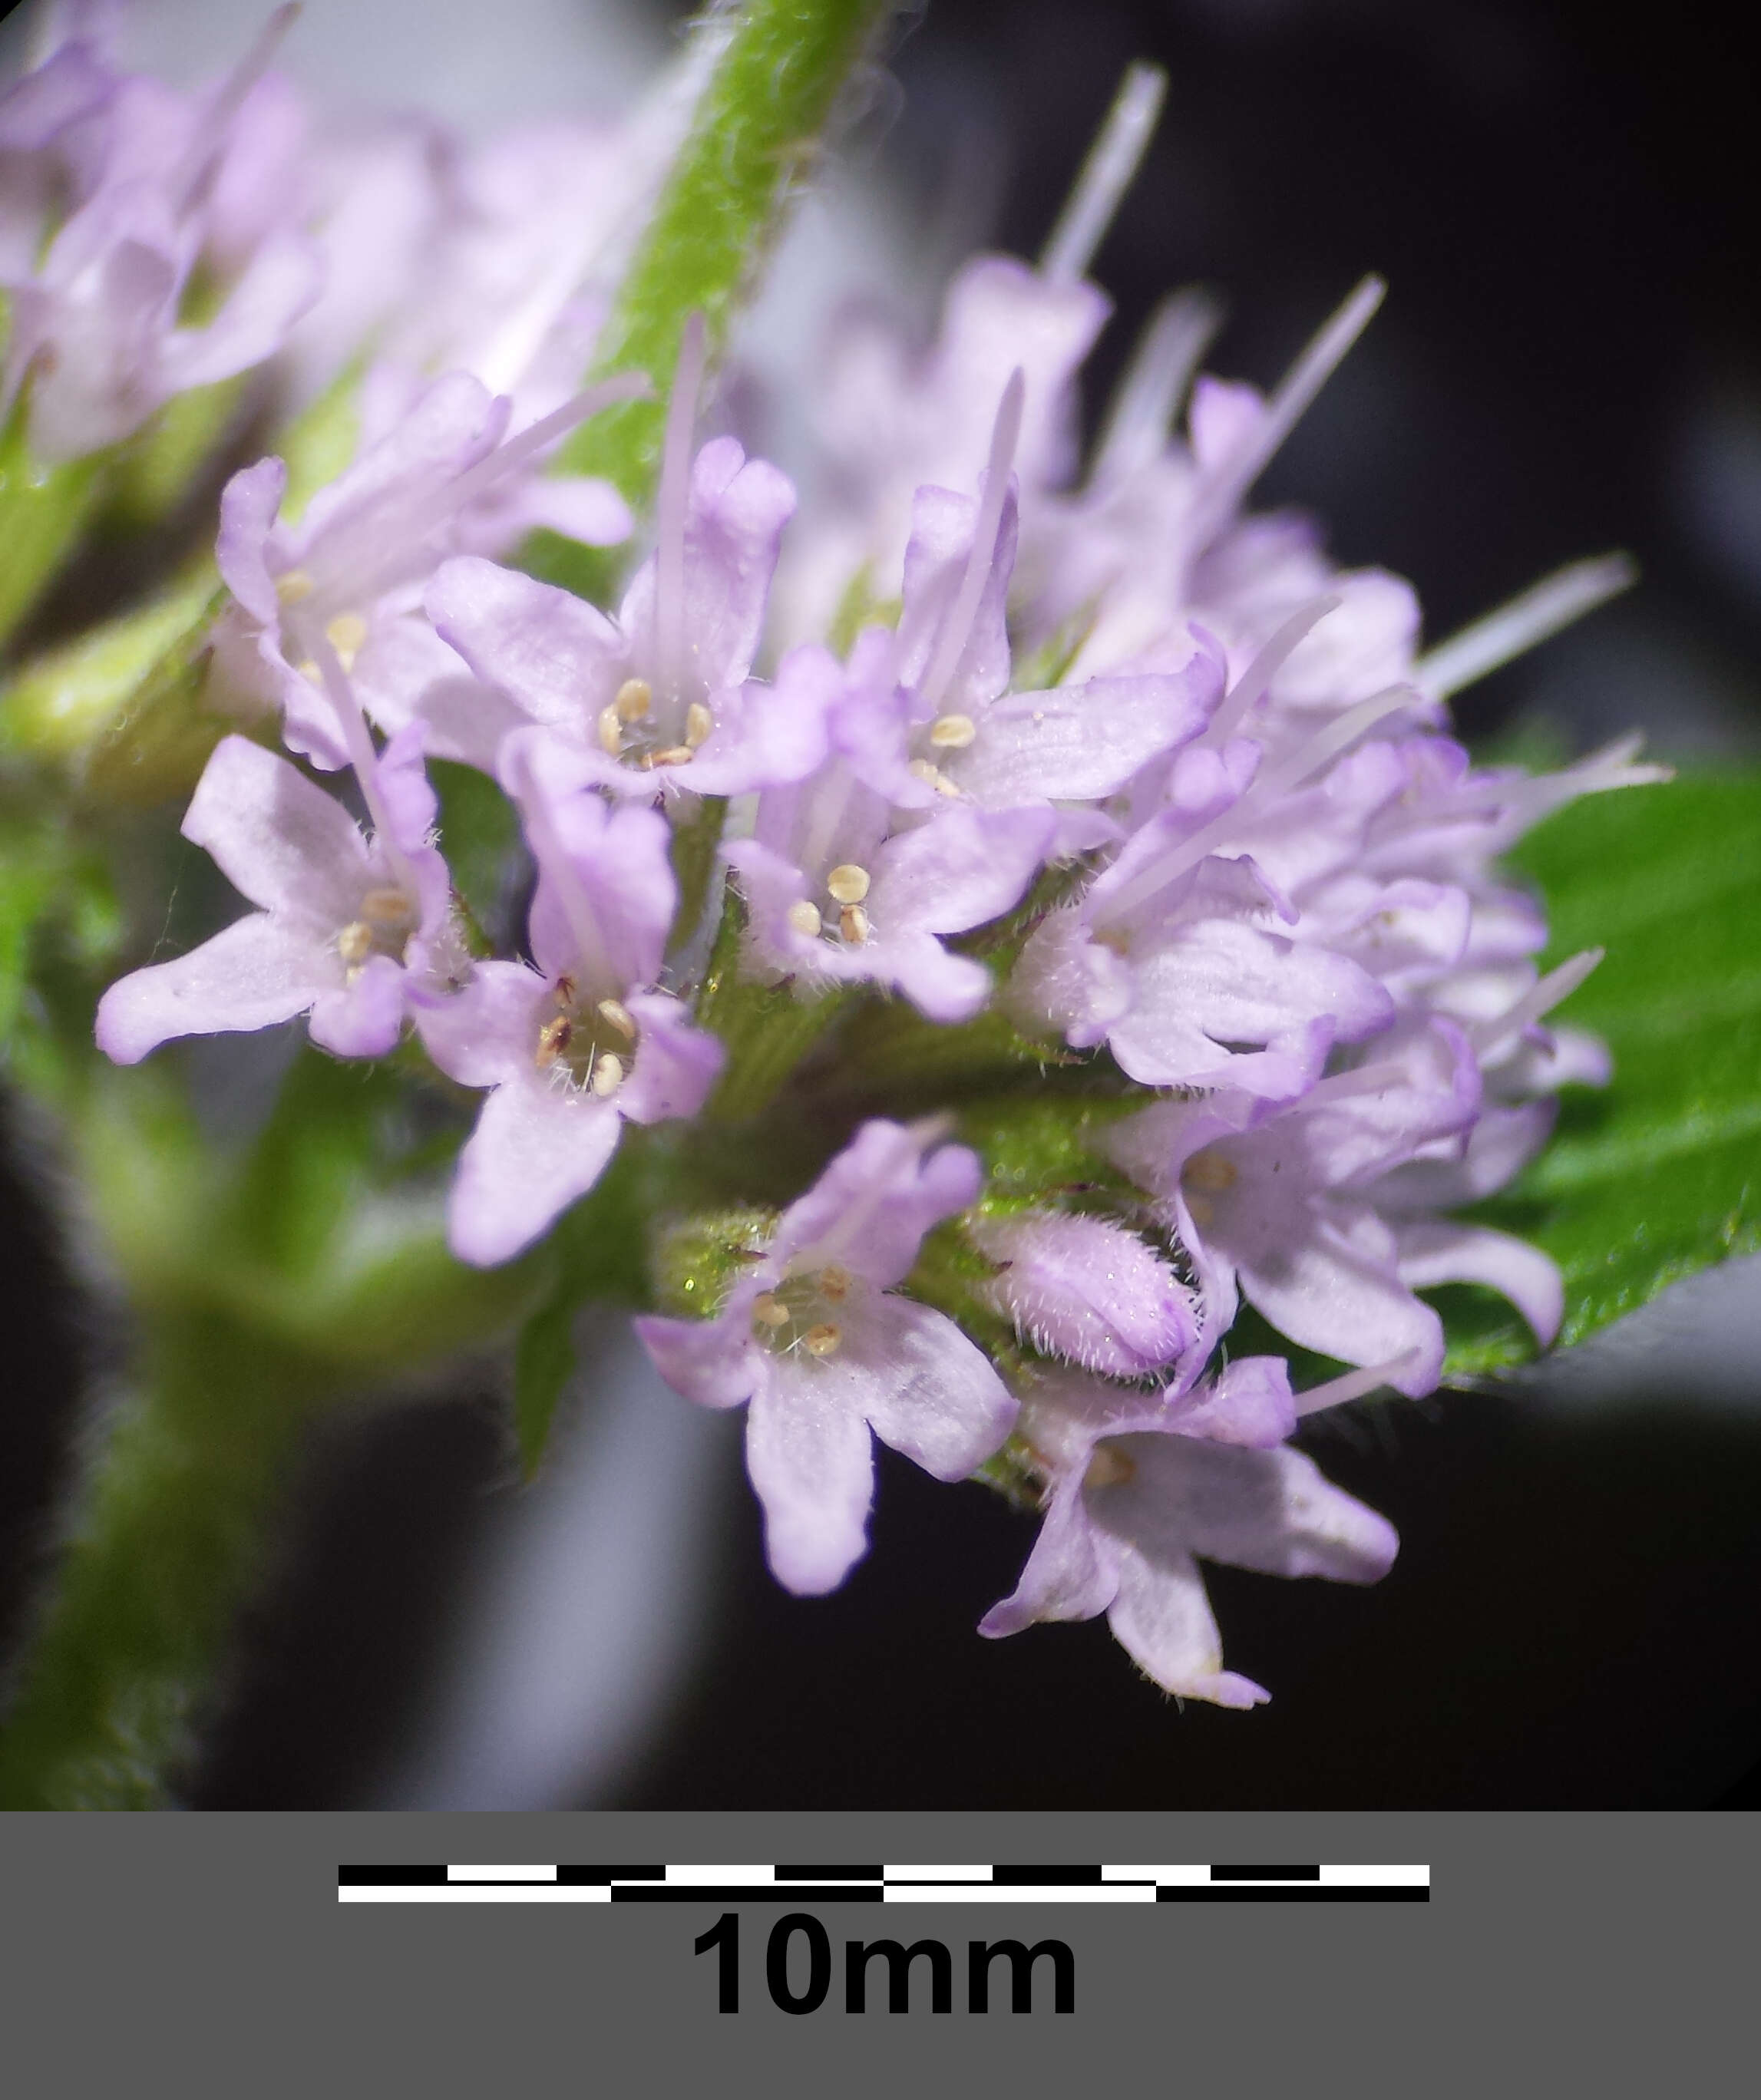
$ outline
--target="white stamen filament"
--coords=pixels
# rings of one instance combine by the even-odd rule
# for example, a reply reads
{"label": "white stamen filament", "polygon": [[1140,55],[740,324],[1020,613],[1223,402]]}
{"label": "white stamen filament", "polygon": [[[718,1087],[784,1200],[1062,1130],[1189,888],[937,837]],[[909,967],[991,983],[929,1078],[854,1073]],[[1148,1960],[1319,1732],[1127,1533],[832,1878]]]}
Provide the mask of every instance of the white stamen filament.
{"label": "white stamen filament", "polygon": [[1161,68],[1138,61],[1128,66],[1118,93],[1043,253],[1040,272],[1053,285],[1073,285],[1083,279],[1139,166],[1160,114],[1167,89],[1167,76]]}
{"label": "white stamen filament", "polygon": [[707,359],[705,329],[702,313],[694,311],[686,321],[667,413],[657,501],[654,626],[655,680],[664,701],[676,699],[682,666],[685,544],[691,458],[691,448]]}
{"label": "white stamen filament", "polygon": [[1626,554],[1616,553],[1571,562],[1474,622],[1427,653],[1415,667],[1414,679],[1429,695],[1445,699],[1503,666],[1631,587],[1637,580],[1637,567]]}
{"label": "white stamen filament", "polygon": [[644,375],[628,372],[585,390],[549,416],[491,450],[469,468],[438,485],[426,477],[415,496],[397,489],[382,504],[372,504],[327,538],[322,546],[324,577],[316,593],[320,609],[334,609],[334,592],[342,591],[349,605],[369,604],[411,573],[413,546],[421,558],[413,566],[417,573],[434,540],[463,509],[567,430],[613,404],[645,395],[651,390]]}
{"label": "white stamen filament", "polygon": [[1599,947],[1580,952],[1543,977],[1526,994],[1499,1017],[1473,1026],[1468,1033],[1476,1055],[1484,1061],[1565,999],[1587,979],[1603,959],[1606,951]]}
{"label": "white stamen filament", "polygon": [[1381,303],[1387,287],[1380,279],[1371,275],[1362,280],[1337,312],[1315,336],[1266,404],[1264,417],[1248,431],[1234,453],[1217,468],[1195,505],[1187,529],[1189,549],[1194,555],[1208,544],[1308,408]]}
{"label": "white stamen filament", "polygon": [[1378,722],[1392,714],[1422,704],[1421,696],[1411,685],[1394,685],[1352,706],[1282,761],[1268,768],[1256,779],[1251,792],[1256,801],[1264,799],[1303,784]]}
{"label": "white stamen filament", "polygon": [[651,390],[644,374],[629,371],[583,390],[555,410],[502,443],[454,479],[444,496],[450,514],[474,500],[495,482],[519,468],[559,437],[607,407],[647,396]]}
{"label": "white stamen filament", "polygon": [[857,782],[844,759],[835,757],[806,793],[806,803],[796,864],[807,873],[826,865],[832,858],[836,836],[844,818]]}
{"label": "white stamen filament", "polygon": [[1419,1352],[1409,1351],[1383,1363],[1348,1373],[1295,1396],[1295,1411],[1300,1418],[1353,1400],[1390,1384],[1417,1358]]}
{"label": "white stamen filament", "polygon": [[541,871],[553,883],[576,944],[577,965],[589,986],[616,980],[611,954],[591,899],[558,834],[548,803],[527,767],[527,792],[518,799]]}
{"label": "white stamen filament", "polygon": [[344,745],[374,827],[375,840],[404,885],[414,893],[413,873],[394,835],[388,811],[377,785],[377,756],[366,719],[336,650],[327,634],[318,633],[304,637],[342,732]]}
{"label": "white stamen filament", "polygon": [[942,624],[920,690],[925,703],[936,709],[964,657],[986,582],[990,578],[1021,425],[1025,387],[1024,373],[1017,367],[1005,386],[993,429],[983,494],[975,523],[973,545],[956,599]]}
{"label": "white stamen filament", "polygon": [[1176,415],[1201,361],[1221,324],[1222,311],[1216,300],[1203,290],[1188,289],[1167,296],[1158,305],[1114,392],[1088,480],[1097,488],[1117,481],[1159,454],[1166,443]]}
{"label": "white stamen filament", "polygon": [[302,10],[294,0],[271,12],[253,45],[221,84],[204,115],[195,143],[167,185],[179,217],[192,208],[220,158],[225,130],[254,87],[269,68],[279,46]]}
{"label": "white stamen filament", "polygon": [[1342,600],[1337,595],[1323,597],[1300,607],[1278,627],[1256,655],[1234,687],[1224,698],[1200,742],[1213,747],[1221,746],[1244,720],[1295,648],[1321,620],[1340,606]]}
{"label": "white stamen filament", "polygon": [[1245,824],[1257,819],[1267,802],[1305,780],[1383,717],[1412,705],[1418,697],[1412,688],[1401,685],[1356,704],[1312,738],[1279,765],[1259,776],[1240,800],[1207,823],[1186,840],[1150,863],[1116,893],[1106,898],[1094,919],[1097,928],[1117,924],[1123,917],[1201,862]]}
{"label": "white stamen filament", "polygon": [[1386,1060],[1344,1071],[1318,1081],[1290,1105],[1290,1113],[1303,1113],[1313,1108],[1325,1107],[1337,1100],[1381,1092],[1393,1087],[1410,1087],[1415,1083],[1412,1074],[1397,1061]]}

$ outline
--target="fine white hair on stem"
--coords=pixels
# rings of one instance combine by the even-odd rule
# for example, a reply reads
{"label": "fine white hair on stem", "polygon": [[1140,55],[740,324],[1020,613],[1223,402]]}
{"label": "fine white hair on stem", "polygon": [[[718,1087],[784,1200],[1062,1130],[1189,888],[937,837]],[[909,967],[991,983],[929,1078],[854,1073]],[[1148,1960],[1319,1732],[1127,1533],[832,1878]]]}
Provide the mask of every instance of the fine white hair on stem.
{"label": "fine white hair on stem", "polygon": [[1637,580],[1637,567],[1626,554],[1617,552],[1570,562],[1475,621],[1426,654],[1415,668],[1415,679],[1428,695],[1445,699],[1493,672],[1630,588]]}
{"label": "fine white hair on stem", "polygon": [[1206,545],[1242,498],[1357,339],[1385,297],[1386,283],[1374,275],[1365,277],[1340,307],[1313,338],[1266,404],[1264,414],[1251,426],[1230,456],[1220,464],[1196,506],[1189,534],[1194,553]]}
{"label": "fine white hair on stem", "polygon": [[1040,273],[1053,285],[1074,285],[1084,277],[1135,174],[1160,115],[1167,86],[1167,75],[1160,68],[1139,61],[1128,67],[1114,100],[1043,252]]}
{"label": "fine white hair on stem", "polygon": [[1175,416],[1202,360],[1221,325],[1222,311],[1218,301],[1202,289],[1188,287],[1161,300],[1136,344],[1126,372],[1116,390],[1096,451],[1091,482],[1099,487],[1120,479],[1157,455],[1166,443]]}

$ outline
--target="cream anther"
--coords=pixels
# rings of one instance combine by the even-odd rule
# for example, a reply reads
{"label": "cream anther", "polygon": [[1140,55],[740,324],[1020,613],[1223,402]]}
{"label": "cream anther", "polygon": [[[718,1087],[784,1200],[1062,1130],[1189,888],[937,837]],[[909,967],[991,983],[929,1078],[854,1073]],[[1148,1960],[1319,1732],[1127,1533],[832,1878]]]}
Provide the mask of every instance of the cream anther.
{"label": "cream anther", "polygon": [[597,722],[597,735],[602,748],[608,756],[617,757],[622,752],[623,726],[615,704],[607,706],[600,711]]}
{"label": "cream anther", "polygon": [[809,1354],[817,1358],[827,1357],[836,1352],[841,1343],[841,1331],[836,1325],[828,1322],[818,1324],[809,1329],[801,1339],[802,1346]]}
{"label": "cream anther", "polygon": [[1195,1189],[1212,1193],[1223,1192],[1234,1186],[1238,1178],[1238,1170],[1231,1159],[1209,1147],[1194,1155],[1184,1169],[1183,1180],[1189,1190]]}
{"label": "cream anther", "polygon": [[616,1092],[625,1076],[623,1061],[616,1055],[608,1052],[600,1056],[594,1065],[590,1082],[591,1090],[594,1096],[602,1098],[607,1097]]}
{"label": "cream anther", "polygon": [[411,898],[401,889],[387,886],[369,889],[362,898],[361,908],[364,916],[378,928],[387,929],[408,929],[413,925],[417,913]]}
{"label": "cream anther", "polygon": [[652,699],[651,687],[647,680],[633,677],[625,681],[619,687],[609,710],[620,721],[628,722],[643,719],[650,712]]}
{"label": "cream anther", "polygon": [[629,1042],[633,1042],[637,1034],[636,1024],[627,1008],[618,1000],[608,998],[598,1002],[596,1011],[607,1026]]}
{"label": "cream anther", "polygon": [[911,761],[908,769],[914,776],[946,796],[958,797],[961,792],[959,787],[931,761],[920,759]]}
{"label": "cream anther", "polygon": [[546,1023],[540,1031],[534,1057],[535,1065],[540,1070],[548,1070],[566,1054],[572,1038],[573,1023],[567,1015],[558,1015]]}
{"label": "cream anther", "polygon": [[688,763],[695,754],[689,745],[681,744],[667,747],[652,753],[651,764],[656,767],[670,767]]}
{"label": "cream anther", "polygon": [[774,1331],[789,1323],[790,1313],[780,1299],[770,1292],[758,1294],[753,1304],[753,1317],[756,1322]]}
{"label": "cream anther", "polygon": [[860,904],[868,894],[871,877],[866,869],[855,863],[843,863],[833,867],[827,876],[826,887],[828,894],[841,905]]}
{"label": "cream anther", "polygon": [[802,898],[790,906],[786,915],[788,923],[792,930],[805,938],[816,938],[822,930],[823,921],[818,908],[810,901]]}
{"label": "cream anther", "polygon": [[817,1278],[818,1288],[822,1297],[833,1304],[841,1303],[848,1295],[852,1280],[849,1273],[838,1264],[829,1264],[819,1272]]}
{"label": "cream anther", "polygon": [[701,746],[713,733],[714,727],[713,716],[707,705],[700,702],[692,702],[686,710],[685,735],[686,744],[693,750]]}
{"label": "cream anther", "polygon": [[965,748],[973,742],[978,729],[971,717],[964,714],[956,712],[942,715],[933,723],[929,733],[929,743],[937,749],[956,750]]}
{"label": "cream anther", "polygon": [[343,929],[338,939],[338,952],[345,965],[351,973],[363,966],[373,951],[373,930],[364,920],[357,920]]}
{"label": "cream anther", "polygon": [[844,941],[851,945],[861,945],[868,938],[870,924],[867,912],[858,905],[847,905],[841,910],[839,920],[840,931]]}
{"label": "cream anther", "polygon": [[357,653],[368,638],[369,629],[367,620],[359,612],[346,612],[337,615],[326,624],[324,632],[345,671],[351,669]]}
{"label": "cream anther", "polygon": [[307,571],[297,568],[288,571],[276,580],[276,589],[278,601],[285,607],[293,607],[309,598],[316,588],[313,578]]}
{"label": "cream anther", "polygon": [[1126,1485],[1135,1476],[1136,1467],[1132,1459],[1116,1445],[1105,1443],[1097,1445],[1083,1480],[1085,1489],[1096,1489]]}

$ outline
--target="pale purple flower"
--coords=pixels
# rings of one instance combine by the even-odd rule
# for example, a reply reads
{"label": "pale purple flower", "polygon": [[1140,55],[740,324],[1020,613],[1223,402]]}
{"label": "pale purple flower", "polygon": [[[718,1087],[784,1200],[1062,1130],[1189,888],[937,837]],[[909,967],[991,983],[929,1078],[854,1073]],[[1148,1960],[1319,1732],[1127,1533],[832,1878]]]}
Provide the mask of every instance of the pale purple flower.
{"label": "pale purple flower", "polygon": [[[53,152],[58,133],[84,119],[85,191],[36,265],[10,271],[5,286],[10,308],[5,392],[9,403],[27,390],[31,448],[42,460],[59,461],[97,452],[131,433],[175,394],[234,376],[271,357],[320,289],[320,258],[301,231],[271,209],[255,214],[254,240],[241,238],[249,171],[227,164],[252,153],[258,109],[285,90],[259,77],[291,10],[280,10],[236,72],[206,97],[186,98],[143,76],[123,78],[103,95],[89,55],[51,61],[55,95],[42,86],[13,114],[22,131]],[[218,311],[198,325],[183,320],[184,297],[199,264],[211,269],[224,288]],[[54,116],[31,108],[33,102],[53,104]]]}
{"label": "pale purple flower", "polygon": [[387,745],[364,783],[377,825],[364,837],[346,809],[283,758],[236,735],[223,739],[211,756],[181,826],[184,836],[208,852],[236,887],[258,908],[182,958],[139,969],[108,988],[97,1009],[97,1043],[117,1063],[132,1064],[172,1037],[258,1030],[307,1012],[312,1041],[339,1057],[379,1057],[397,1043],[414,990],[435,994],[459,982],[470,967],[453,922],[447,869],[430,840],[436,806],[422,770],[420,729],[411,729]]}
{"label": "pale purple flower", "polygon": [[993,810],[1038,801],[1097,802],[1119,792],[1150,763],[1203,732],[1223,693],[1222,655],[1203,633],[1189,633],[1181,664],[1131,675],[1095,677],[1057,690],[1011,692],[1006,602],[1015,560],[1017,504],[1012,489],[993,521],[986,492],[1008,473],[994,440],[993,464],[973,499],[933,486],[917,491],[906,560],[896,675],[910,695],[911,757],[921,778]]}
{"label": "pale purple flower", "polygon": [[1017,1433],[1047,1482],[1041,1531],[1014,1593],[986,1614],[979,1631],[995,1639],[1039,1621],[1086,1620],[1106,1612],[1114,1638],[1163,1691],[1229,1707],[1248,1709],[1270,1696],[1252,1680],[1222,1669],[1221,1643],[1196,1561],[1201,1559],[1278,1575],[1366,1583],[1379,1580],[1394,1560],[1398,1540],[1386,1521],[1326,1481],[1311,1460],[1278,1441],[1295,1422],[1285,1366],[1280,1359],[1245,1358],[1227,1365],[1211,1384],[1155,1400],[1072,1374],[1048,1375],[1024,1397]]}
{"label": "pale purple flower", "polygon": [[662,515],[660,545],[633,578],[615,621],[570,593],[479,559],[457,558],[438,571],[426,599],[435,629],[504,704],[487,715],[475,747],[457,754],[490,768],[510,716],[540,726],[583,755],[584,774],[614,795],[651,799],[664,788],[728,795],[807,773],[825,748],[816,715],[797,716],[748,678],[761,636],[770,572],[794,497],[787,478],[729,439],[714,439],[698,452],[677,516]]}
{"label": "pale purple flower", "polygon": [[[780,668],[774,701],[804,716],[818,703],[832,755],[809,779],[769,788],[759,796],[753,836],[724,845],[722,854],[736,876],[747,911],[746,967],[761,976],[793,978],[806,994],[836,982],[872,982],[899,989],[932,1019],[947,1023],[969,1018],[988,998],[992,980],[982,962],[948,951],[944,939],[997,918],[1020,898],[1052,847],[1057,819],[1048,806],[988,811],[938,797],[911,775],[904,761],[903,694],[888,682],[864,678],[865,667],[890,652],[890,640],[876,631],[862,639],[848,680],[825,651],[793,651]],[[928,816],[898,808],[895,796],[934,805]]]}
{"label": "pale purple flower", "polygon": [[[318,672],[321,642],[333,647],[374,718],[395,730],[414,717],[430,688],[456,689],[470,677],[417,616],[422,584],[471,530],[474,509],[501,495],[545,446],[593,409],[639,390],[639,382],[616,381],[583,395],[556,415],[505,440],[510,405],[467,373],[452,373],[425,388],[342,475],[313,496],[297,525],[279,518],[287,481],[284,462],[270,457],[234,476],[222,495],[218,562],[234,600],[215,631],[217,666],[235,691],[281,711],[289,746],[325,770],[346,763],[350,752]],[[469,721],[472,708],[456,699],[451,716],[440,708],[428,748],[438,756],[461,756],[446,732],[453,718]],[[613,492],[602,488],[602,537],[615,540],[629,530],[628,512]]]}
{"label": "pale purple flower", "polygon": [[563,1210],[592,1187],[615,1152],[623,1121],[647,1123],[696,1114],[722,1066],[722,1044],[692,1026],[687,1008],[655,986],[677,895],[668,858],[669,827],[655,810],[626,805],[614,808],[576,785],[541,735],[529,730],[508,739],[503,781],[520,806],[540,876],[528,924],[534,969],[518,962],[484,961],[458,996],[426,1002],[415,1016],[425,1045],[439,1068],[462,1084],[492,1090],[461,1157],[448,1204],[448,1241],[461,1260],[483,1267],[506,1261],[539,1238]]}
{"label": "pale purple flower", "polygon": [[1139,902],[1128,896],[1139,857],[1123,855],[1075,903],[1050,914],[1029,938],[1008,985],[1008,1007],[1026,1026],[1058,1032],[1076,1048],[1106,1043],[1128,1075],[1150,1086],[1234,1087],[1281,1099],[1300,1085],[1312,1061],[1314,1030],[1335,1041],[1356,1042],[1390,1025],[1396,1010],[1388,992],[1351,959],[1273,929],[1296,917],[1247,858],[1204,858]]}
{"label": "pale purple flower", "polygon": [[1142,1378],[1172,1362],[1192,1346],[1198,1334],[1192,1298],[1165,1261],[1125,1227],[1095,1216],[1033,1210],[1013,1215],[976,1217],[967,1224],[968,1237],[999,1271],[982,1295],[1044,1354],[1065,1357],[1090,1372],[1123,1379]]}
{"label": "pale purple flower", "polygon": [[713,1318],[701,1322],[646,1316],[635,1324],[663,1376],[685,1396],[714,1408],[748,1404],[746,1462],[766,1514],[768,1559],[779,1580],[797,1594],[819,1594],[836,1587],[864,1551],[873,1486],[872,1435],[945,1481],[962,1479],[1002,1445],[1014,1420],[1016,1405],[984,1356],[947,1317],[897,1294],[931,1224],[968,1207],[978,1194],[982,1171],[969,1149],[933,1144],[933,1132],[879,1120],[865,1124],[807,1193],[789,1207]]}
{"label": "pale purple flower", "polygon": [[951,490],[971,486],[986,461],[987,424],[1012,371],[1025,373],[1026,398],[1017,465],[1025,490],[1057,486],[1075,464],[1075,373],[1110,311],[1105,294],[1083,281],[1053,281],[1011,258],[982,257],[966,265],[947,290],[938,340],[926,356],[914,355],[897,329],[867,314],[841,319],[824,358],[824,383],[811,404],[828,459],[831,488],[814,531],[790,544],[779,586],[780,624],[787,640],[801,642],[824,633],[852,577],[865,572],[876,598],[898,591],[918,491],[926,483]]}
{"label": "pale purple flower", "polygon": [[[1401,1237],[1378,1203],[1383,1177],[1420,1157],[1464,1144],[1481,1110],[1480,1077],[1470,1044],[1453,1024],[1433,1020],[1379,1048],[1372,1062],[1314,1084],[1286,1104],[1234,1092],[1154,1105],[1118,1126],[1108,1138],[1110,1156],[1159,1201],[1197,1268],[1205,1299],[1207,1337],[1218,1337],[1233,1320],[1238,1290],[1292,1341],[1352,1365],[1392,1364],[1388,1382],[1415,1396],[1432,1389],[1440,1374],[1445,1343],[1440,1319],[1403,1276]],[[1443,1281],[1430,1263],[1421,1281]]]}

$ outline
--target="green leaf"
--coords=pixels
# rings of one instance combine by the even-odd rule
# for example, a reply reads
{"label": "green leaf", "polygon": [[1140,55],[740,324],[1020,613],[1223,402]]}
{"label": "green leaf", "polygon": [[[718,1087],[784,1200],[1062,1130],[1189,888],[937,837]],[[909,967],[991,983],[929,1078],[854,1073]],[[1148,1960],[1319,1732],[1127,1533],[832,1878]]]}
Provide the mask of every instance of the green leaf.
{"label": "green leaf", "polygon": [[[1736,770],[1588,798],[1553,816],[1523,844],[1515,863],[1538,883],[1551,918],[1551,960],[1602,945],[1607,957],[1557,1017],[1601,1035],[1612,1052],[1615,1076],[1606,1091],[1569,1090],[1552,1142],[1507,1192],[1466,1215],[1534,1241],[1559,1262],[1566,1285],[1562,1343],[1575,1343],[1644,1304],[1671,1283],[1727,1258],[1761,1249],[1761,774]],[[1502,1300],[1465,1286],[1435,1294],[1451,1339],[1446,1374],[1459,1379],[1494,1373],[1534,1355],[1532,1339]]]}
{"label": "green leaf", "polygon": [[[558,454],[559,470],[610,479],[638,511],[647,507],[658,469],[667,395],[688,315],[702,313],[712,357],[724,344],[730,323],[756,278],[802,174],[812,165],[846,79],[868,51],[876,29],[891,11],[891,0],[748,0],[699,103],[691,133],[673,168],[595,348],[595,377],[635,369],[650,378],[653,398],[611,408],[581,428]],[[600,552],[543,532],[526,549],[526,562],[536,574],[590,596],[603,594],[612,573]],[[712,16],[700,33],[725,33]]]}

